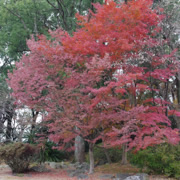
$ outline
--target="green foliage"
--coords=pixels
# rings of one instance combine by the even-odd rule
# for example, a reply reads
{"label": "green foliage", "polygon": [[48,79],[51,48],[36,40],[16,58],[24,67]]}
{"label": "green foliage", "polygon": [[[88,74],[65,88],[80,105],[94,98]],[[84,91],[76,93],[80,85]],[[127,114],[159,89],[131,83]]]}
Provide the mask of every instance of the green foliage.
{"label": "green foliage", "polygon": [[38,152],[36,147],[34,146],[33,145],[20,143],[18,142],[19,143],[14,143],[5,145],[0,147],[0,159],[4,161],[7,165],[8,164],[11,169],[12,169],[13,173],[21,173],[25,172],[28,168],[30,163],[34,159],[33,156]]}
{"label": "green foliage", "polygon": [[[34,35],[36,39],[36,34],[43,34],[47,35],[48,29],[52,29],[54,30],[61,27],[71,33],[76,30],[77,26],[76,25],[76,20],[75,15],[78,11],[81,14],[87,14],[88,9],[92,8],[91,0],[78,1],[70,0],[63,1],[49,0],[51,1],[43,0],[38,1],[32,0],[20,0],[16,1],[12,0],[0,0],[0,28],[0,57],[4,59],[4,58],[8,58],[9,63],[11,61],[18,60],[24,52],[29,51],[26,44],[26,40],[30,38],[31,35]],[[94,3],[98,2],[103,3],[103,0],[94,0]]]}
{"label": "green foliage", "polygon": [[180,176],[180,145],[176,146],[174,146],[166,144],[162,144],[155,147],[150,147],[145,150],[140,150],[142,151],[137,152],[137,154],[133,154],[130,161],[131,161],[132,164],[136,165],[142,169],[145,167],[146,169],[147,167],[147,172],[150,173],[165,174],[165,175],[174,177],[179,178]]}
{"label": "green foliage", "polygon": [[58,149],[54,149],[52,148],[56,145],[52,142],[46,142],[44,147],[41,150],[38,157],[38,161],[41,162],[49,161],[52,162],[58,162],[64,160],[62,159],[67,159],[68,155],[66,152],[57,150]]}

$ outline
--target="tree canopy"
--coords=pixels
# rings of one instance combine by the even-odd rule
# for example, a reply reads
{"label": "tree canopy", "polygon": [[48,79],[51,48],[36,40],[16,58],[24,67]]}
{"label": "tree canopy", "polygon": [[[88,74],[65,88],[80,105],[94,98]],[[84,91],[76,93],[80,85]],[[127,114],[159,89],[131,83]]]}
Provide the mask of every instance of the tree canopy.
{"label": "tree canopy", "polygon": [[[153,2],[150,0],[133,0],[126,3],[122,3],[118,4],[113,1],[103,4],[94,4],[97,13],[90,11],[91,15],[76,15],[78,24],[81,28],[74,32],[72,37],[67,31],[60,28],[55,31],[50,31],[49,38],[43,35],[37,36],[38,40],[32,37],[27,43],[30,53],[24,54],[20,62],[16,62],[16,69],[9,76],[9,84],[13,91],[13,95],[16,100],[16,104],[20,106],[24,104],[38,111],[45,111],[47,115],[44,120],[47,124],[50,134],[49,138],[59,145],[59,149],[67,148],[67,142],[73,142],[75,137],[79,135],[85,138],[89,143],[91,162],[90,172],[93,172],[93,164],[92,153],[93,147],[97,140],[101,139],[106,146],[121,146],[126,143],[130,149],[140,150],[152,145],[167,142],[172,144],[176,144],[180,141],[178,129],[172,129],[169,116],[180,116],[179,112],[172,108],[172,100],[167,96],[169,85],[179,70],[179,62],[176,55],[176,49],[170,52],[159,53],[158,48],[167,43],[168,41],[158,38],[162,30],[160,24],[165,17],[162,9],[152,9]],[[161,87],[167,89],[166,93],[161,94]],[[70,145],[68,149],[74,149]]]}

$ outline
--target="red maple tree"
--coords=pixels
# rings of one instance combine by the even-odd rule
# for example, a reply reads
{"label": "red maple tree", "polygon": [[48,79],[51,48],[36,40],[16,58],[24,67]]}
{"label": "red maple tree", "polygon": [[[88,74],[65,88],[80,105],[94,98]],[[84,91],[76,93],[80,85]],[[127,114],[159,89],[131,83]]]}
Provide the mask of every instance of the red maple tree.
{"label": "red maple tree", "polygon": [[[75,137],[79,135],[89,142],[90,156],[90,173],[92,173],[94,167],[93,152],[93,147],[97,140],[101,139],[106,146],[121,146],[126,143],[129,149],[135,148],[136,150],[143,149],[149,146],[165,142],[176,144],[179,142],[179,134],[177,129],[172,129],[168,114],[173,114],[169,109],[169,102],[166,97],[162,97],[156,84],[163,84],[169,81],[175,74],[178,70],[177,61],[173,57],[174,53],[162,57],[152,53],[153,48],[160,45],[156,37],[160,29],[158,26],[163,16],[159,15],[151,8],[152,4],[151,0],[133,0],[125,4],[116,4],[113,0],[104,5],[94,4],[97,13],[90,12],[92,17],[77,15],[78,23],[81,27],[71,36],[66,32],[61,29],[49,33],[53,39],[47,40],[45,36],[39,36],[38,42],[33,39],[27,41],[31,54],[23,56],[20,62],[16,64],[16,68],[13,73],[9,75],[9,84],[13,91],[13,95],[16,99],[18,104],[24,104],[34,109],[47,112],[46,120],[51,134],[49,138],[59,145],[59,149],[67,147],[67,142],[73,142]],[[174,113],[178,116],[178,111]]]}

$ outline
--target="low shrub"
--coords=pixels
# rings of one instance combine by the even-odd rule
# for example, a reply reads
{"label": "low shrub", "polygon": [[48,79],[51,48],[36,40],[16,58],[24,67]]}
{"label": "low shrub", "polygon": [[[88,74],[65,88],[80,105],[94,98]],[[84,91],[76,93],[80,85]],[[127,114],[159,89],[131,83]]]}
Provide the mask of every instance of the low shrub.
{"label": "low shrub", "polygon": [[0,159],[4,161],[12,170],[13,173],[22,173],[28,170],[29,164],[34,160],[34,156],[35,156],[37,152],[37,148],[35,146],[28,144],[21,143],[17,142],[19,143],[13,143],[1,146],[0,149]]}
{"label": "low shrub", "polygon": [[179,178],[180,178],[180,145],[176,146],[174,146],[167,144],[162,144],[154,147],[150,147],[145,150],[142,150],[136,153],[137,154],[132,154],[130,160],[131,163],[138,166],[140,169],[146,168],[148,173],[151,173],[164,174],[168,176]]}

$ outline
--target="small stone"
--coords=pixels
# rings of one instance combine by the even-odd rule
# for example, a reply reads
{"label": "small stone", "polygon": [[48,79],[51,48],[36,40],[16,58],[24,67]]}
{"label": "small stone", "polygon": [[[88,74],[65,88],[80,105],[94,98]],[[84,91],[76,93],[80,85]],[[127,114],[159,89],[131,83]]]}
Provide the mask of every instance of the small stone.
{"label": "small stone", "polygon": [[61,163],[55,163],[55,169],[61,169],[62,167]]}
{"label": "small stone", "polygon": [[69,165],[68,163],[68,167],[74,168],[74,164],[70,163]]}
{"label": "small stone", "polygon": [[47,172],[51,171],[44,166],[45,165],[42,165],[38,166],[34,166],[31,168],[30,169],[31,171],[40,172]]}
{"label": "small stone", "polygon": [[78,162],[74,163],[74,167],[77,168],[80,164],[81,163]]}
{"label": "small stone", "polygon": [[50,163],[51,162],[47,161],[43,163],[46,165],[50,165]]}
{"label": "small stone", "polygon": [[50,162],[49,165],[51,168],[56,169],[56,163],[54,162]]}
{"label": "small stone", "polygon": [[119,172],[116,176],[117,180],[123,180],[132,175],[128,174],[119,174]]}
{"label": "small stone", "polygon": [[144,173],[138,173],[135,175],[140,177],[140,180],[148,180],[148,174]]}
{"label": "small stone", "polygon": [[113,180],[148,180],[148,175],[144,173],[138,173],[134,175],[126,174],[117,174],[116,178]]}
{"label": "small stone", "polygon": [[88,179],[88,175],[84,174],[80,174],[76,177],[79,179]]}
{"label": "small stone", "polygon": [[127,180],[141,180],[140,177],[141,176],[139,176],[133,175],[135,176],[130,176],[124,179]]}
{"label": "small stone", "polygon": [[54,169],[59,169],[68,167],[63,163],[57,162],[49,162],[49,166]]}

